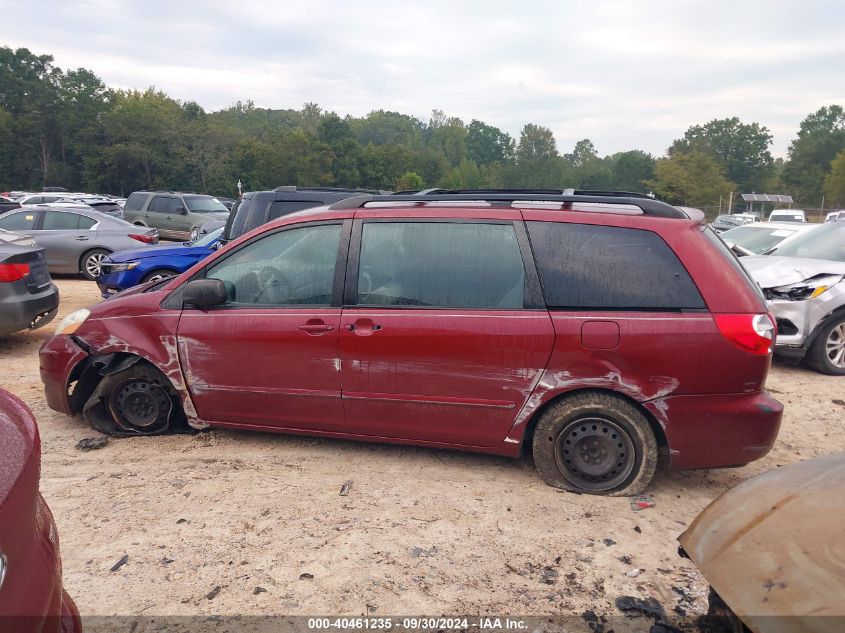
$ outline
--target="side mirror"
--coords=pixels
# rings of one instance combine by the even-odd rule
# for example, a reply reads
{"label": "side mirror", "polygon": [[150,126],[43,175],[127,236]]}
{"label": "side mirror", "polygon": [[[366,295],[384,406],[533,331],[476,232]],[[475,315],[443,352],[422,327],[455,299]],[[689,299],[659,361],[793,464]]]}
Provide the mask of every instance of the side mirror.
{"label": "side mirror", "polygon": [[180,205],[178,207],[177,205],[175,212],[178,214],[186,214],[186,210],[184,206]]}
{"label": "side mirror", "polygon": [[197,279],[186,284],[183,293],[183,306],[191,305],[203,309],[213,307],[225,303],[228,298],[226,288],[223,281],[216,279]]}

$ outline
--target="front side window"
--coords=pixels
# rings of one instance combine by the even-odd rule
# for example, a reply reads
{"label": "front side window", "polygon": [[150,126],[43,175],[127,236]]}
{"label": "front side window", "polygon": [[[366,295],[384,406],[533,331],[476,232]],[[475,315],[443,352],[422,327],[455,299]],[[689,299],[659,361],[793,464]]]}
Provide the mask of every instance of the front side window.
{"label": "front side window", "polygon": [[706,306],[692,279],[676,255],[660,236],[651,231],[617,227],[547,222],[527,222],[528,231],[540,274],[547,307],[562,309],[629,310],[667,310],[702,309]]}
{"label": "front side window", "polygon": [[369,305],[507,309],[520,309],[524,307],[525,270],[513,224],[498,224],[439,222],[368,222],[363,227],[358,276],[358,305]]}
{"label": "front side window", "polygon": [[227,306],[264,306],[331,305],[333,284],[341,234],[341,224],[307,226],[280,231],[255,240],[213,266],[208,271],[205,277],[222,280],[227,287],[228,297]]}
{"label": "front side window", "polygon": [[37,217],[37,213],[33,211],[21,211],[6,216],[0,219],[0,228],[11,231],[22,230],[33,230]]}

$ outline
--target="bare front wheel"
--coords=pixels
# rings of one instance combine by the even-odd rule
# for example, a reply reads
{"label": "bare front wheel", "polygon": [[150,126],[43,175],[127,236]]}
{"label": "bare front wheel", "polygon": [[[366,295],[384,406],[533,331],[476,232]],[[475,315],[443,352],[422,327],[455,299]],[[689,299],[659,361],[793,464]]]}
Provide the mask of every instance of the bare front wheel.
{"label": "bare front wheel", "polygon": [[588,392],[574,395],[557,402],[544,412],[537,424],[533,439],[533,453],[535,465],[542,478],[551,486],[579,492],[617,496],[631,495],[641,493],[651,481],[656,470],[658,454],[656,439],[647,419],[633,404],[621,396],[600,392]]}

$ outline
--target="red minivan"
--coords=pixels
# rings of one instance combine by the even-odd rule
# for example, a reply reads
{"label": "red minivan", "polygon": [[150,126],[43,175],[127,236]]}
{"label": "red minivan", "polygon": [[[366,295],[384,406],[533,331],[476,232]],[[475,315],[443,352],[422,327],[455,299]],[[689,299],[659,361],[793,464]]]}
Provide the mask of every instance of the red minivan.
{"label": "red minivan", "polygon": [[0,388],[0,631],[11,633],[78,633],[81,629],[79,614],[74,602],[63,589],[61,560],[57,530],[51,513],[39,491],[40,467],[40,440],[37,426],[31,412],[20,399]]}
{"label": "red minivan", "polygon": [[81,413],[97,430],[120,436],[159,433],[189,427],[263,430],[462,449],[517,457],[529,449],[541,477],[552,486],[598,494],[632,494],[643,490],[652,479],[661,453],[673,468],[740,466],[766,454],[777,435],[783,407],[764,390],[776,330],[760,293],[722,242],[703,224],[703,215],[633,194],[563,191],[437,191],[413,195],[359,196],[282,218],[244,235],[178,277],[134,288],[95,306],[69,315],[41,349],[41,372],[49,407],[70,414]]}

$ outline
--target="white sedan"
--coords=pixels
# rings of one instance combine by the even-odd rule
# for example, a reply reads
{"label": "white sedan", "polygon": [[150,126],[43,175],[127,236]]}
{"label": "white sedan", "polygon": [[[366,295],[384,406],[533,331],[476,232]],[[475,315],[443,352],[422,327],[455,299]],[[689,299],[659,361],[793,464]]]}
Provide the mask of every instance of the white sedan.
{"label": "white sedan", "polygon": [[758,222],[737,227],[723,232],[719,236],[738,256],[765,254],[775,247],[807,231],[812,230],[821,225],[812,223],[768,222]]}

